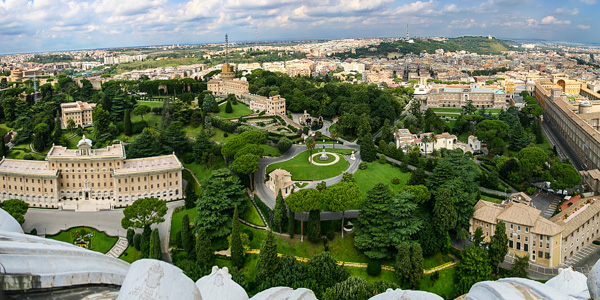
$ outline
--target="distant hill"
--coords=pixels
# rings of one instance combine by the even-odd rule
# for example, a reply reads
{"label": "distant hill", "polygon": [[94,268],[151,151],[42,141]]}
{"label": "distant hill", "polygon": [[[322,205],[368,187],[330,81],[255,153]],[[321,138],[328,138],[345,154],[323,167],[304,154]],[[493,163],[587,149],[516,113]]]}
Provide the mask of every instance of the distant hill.
{"label": "distant hill", "polygon": [[403,41],[396,41],[392,43],[382,43],[378,46],[376,52],[367,48],[361,48],[357,49],[355,54],[347,52],[334,55],[341,58],[354,58],[372,56],[387,56],[387,54],[395,52],[403,54],[413,53],[417,54],[422,52],[433,53],[438,49],[442,49],[447,52],[459,51],[463,50],[480,54],[499,54],[503,51],[507,51],[511,48],[505,41],[493,38],[489,40],[487,37],[470,36],[451,38],[445,41],[436,41],[429,39],[416,39],[413,44]]}

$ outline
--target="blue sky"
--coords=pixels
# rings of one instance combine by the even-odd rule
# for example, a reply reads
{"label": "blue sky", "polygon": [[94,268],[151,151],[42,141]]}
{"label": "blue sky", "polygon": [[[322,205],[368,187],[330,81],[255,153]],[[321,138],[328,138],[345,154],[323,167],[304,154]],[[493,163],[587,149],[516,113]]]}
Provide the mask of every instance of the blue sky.
{"label": "blue sky", "polygon": [[229,33],[231,41],[253,41],[258,33],[258,40],[405,36],[408,22],[411,36],[435,36],[492,35],[496,37],[542,39],[555,41],[600,43],[600,17],[600,0],[456,0],[450,1],[348,0],[152,0],[0,0],[0,53],[33,52],[148,45],[209,43],[223,40],[224,33]]}

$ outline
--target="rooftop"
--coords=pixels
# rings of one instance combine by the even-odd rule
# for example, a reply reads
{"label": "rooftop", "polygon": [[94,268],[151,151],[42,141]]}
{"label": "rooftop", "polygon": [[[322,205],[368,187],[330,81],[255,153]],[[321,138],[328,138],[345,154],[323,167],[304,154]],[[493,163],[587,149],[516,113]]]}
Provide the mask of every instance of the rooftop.
{"label": "rooftop", "polygon": [[125,160],[123,163],[123,167],[119,169],[115,169],[114,174],[115,176],[120,175],[125,175],[133,173],[148,172],[164,170],[169,169],[180,169],[183,167],[182,165],[174,154],[161,156],[151,157]]}
{"label": "rooftop", "polygon": [[0,173],[6,172],[6,173],[45,176],[57,176],[57,170],[49,170],[47,162],[43,161],[24,160],[8,159],[4,159],[0,161]]}
{"label": "rooftop", "polygon": [[93,149],[90,151],[90,155],[84,156],[80,156],[79,153],[80,150],[76,149],[68,149],[62,146],[53,146],[49,151],[46,159],[49,160],[61,159],[76,158],[80,159],[83,158],[102,158],[100,159],[109,158],[125,158],[125,153],[123,144],[116,144],[99,149]]}

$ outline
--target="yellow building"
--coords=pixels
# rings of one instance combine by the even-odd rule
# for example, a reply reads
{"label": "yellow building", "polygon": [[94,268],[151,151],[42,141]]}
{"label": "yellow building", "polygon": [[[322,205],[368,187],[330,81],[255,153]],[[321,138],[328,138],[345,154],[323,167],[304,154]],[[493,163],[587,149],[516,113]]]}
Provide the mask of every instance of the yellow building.
{"label": "yellow building", "polygon": [[241,79],[235,78],[235,73],[232,65],[225,63],[222,67],[222,71],[220,74],[220,78],[216,79],[214,78],[208,81],[207,85],[207,89],[215,95],[225,95],[233,94],[239,97],[243,94],[249,92],[249,83],[243,78]]}
{"label": "yellow building", "polygon": [[89,104],[90,103],[79,101],[75,101],[77,102],[63,103],[61,105],[61,122],[63,129],[68,128],[68,120],[72,119],[74,122],[76,127],[82,126],[83,127],[87,126],[91,126],[93,122],[93,111],[97,104],[93,103]]}
{"label": "yellow building", "polygon": [[182,181],[181,172],[183,167],[175,155],[169,155],[136,159],[126,159],[123,144],[117,144],[99,149],[92,149],[92,141],[83,137],[78,144],[78,149],[70,149],[60,146],[53,146],[44,161],[17,160],[4,158],[0,163],[0,183],[3,187],[0,200],[19,199],[27,202],[33,207],[72,209],[76,210],[83,206],[90,206],[96,209],[108,209],[128,206],[138,199],[151,197],[169,201],[182,198]]}

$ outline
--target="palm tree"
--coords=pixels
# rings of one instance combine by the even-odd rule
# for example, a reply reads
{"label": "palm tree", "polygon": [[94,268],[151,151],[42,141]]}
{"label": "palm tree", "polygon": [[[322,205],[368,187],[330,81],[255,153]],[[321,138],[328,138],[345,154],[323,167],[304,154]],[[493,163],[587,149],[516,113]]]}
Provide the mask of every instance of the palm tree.
{"label": "palm tree", "polygon": [[309,137],[306,142],[306,147],[310,152],[309,160],[309,164],[311,163],[312,157],[312,151],[315,147],[315,142],[313,138],[311,137]]}
{"label": "palm tree", "polygon": [[430,141],[433,145],[434,151],[435,149],[435,144],[437,141],[437,137],[433,134],[432,134],[429,139]]}
{"label": "palm tree", "polygon": [[421,140],[425,147],[425,151],[424,152],[425,156],[427,156],[427,145],[430,141],[429,135],[424,134],[421,138]]}

